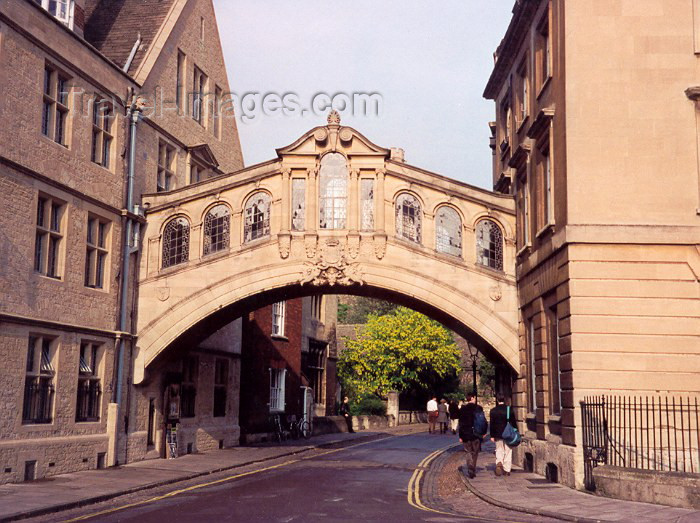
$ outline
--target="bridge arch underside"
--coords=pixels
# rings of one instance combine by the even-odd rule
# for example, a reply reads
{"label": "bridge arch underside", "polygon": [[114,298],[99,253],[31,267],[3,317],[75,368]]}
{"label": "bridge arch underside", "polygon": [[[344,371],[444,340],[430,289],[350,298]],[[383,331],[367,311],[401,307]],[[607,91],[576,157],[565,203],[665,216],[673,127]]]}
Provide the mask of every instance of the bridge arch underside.
{"label": "bridge arch underside", "polygon": [[[299,282],[299,274],[304,270],[304,265],[291,263],[285,272],[277,263],[274,268],[262,267],[229,277],[195,291],[190,287],[181,293],[187,297],[174,302],[165,313],[154,319],[141,330],[136,346],[134,382],[138,384],[148,379],[147,370],[162,358],[194,347],[210,335],[248,312],[278,301],[319,294],[348,294],[378,298],[407,306],[436,320],[466,339],[493,362],[507,365],[517,373],[519,368],[517,317],[511,303],[515,298],[515,288],[507,285],[498,299],[477,300],[469,287],[484,285],[476,279],[470,283],[469,276],[457,287],[443,283],[433,276],[412,271],[409,267],[363,266],[363,283],[348,285],[316,285]],[[149,305],[141,302],[140,307]]]}

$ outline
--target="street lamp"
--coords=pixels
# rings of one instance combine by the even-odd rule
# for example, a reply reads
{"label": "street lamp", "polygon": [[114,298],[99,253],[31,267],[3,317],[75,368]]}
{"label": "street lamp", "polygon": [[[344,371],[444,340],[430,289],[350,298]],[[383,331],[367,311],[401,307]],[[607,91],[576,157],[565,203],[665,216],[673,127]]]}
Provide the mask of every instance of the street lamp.
{"label": "street lamp", "polygon": [[477,363],[479,352],[477,348],[469,343],[467,343],[467,347],[469,356],[472,362],[473,391],[475,398],[477,397]]}

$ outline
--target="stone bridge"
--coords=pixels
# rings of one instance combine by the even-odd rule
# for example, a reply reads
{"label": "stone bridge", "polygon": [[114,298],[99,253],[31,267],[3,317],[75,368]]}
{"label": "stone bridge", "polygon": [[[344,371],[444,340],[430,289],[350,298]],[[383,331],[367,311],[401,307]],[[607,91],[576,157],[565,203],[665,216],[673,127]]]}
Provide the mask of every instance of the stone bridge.
{"label": "stone bridge", "polygon": [[338,116],[331,114],[328,125],[312,129],[290,145],[277,150],[277,158],[236,172],[163,193],[143,196],[147,219],[139,276],[138,321],[134,381],[141,384],[151,364],[169,348],[197,342],[250,309],[283,299],[312,294],[343,293],[379,297],[402,303],[431,316],[462,335],[491,358],[519,370],[517,299],[515,280],[515,214],[513,198],[464,184],[404,163],[403,150],[381,148],[350,127],[341,126]]}

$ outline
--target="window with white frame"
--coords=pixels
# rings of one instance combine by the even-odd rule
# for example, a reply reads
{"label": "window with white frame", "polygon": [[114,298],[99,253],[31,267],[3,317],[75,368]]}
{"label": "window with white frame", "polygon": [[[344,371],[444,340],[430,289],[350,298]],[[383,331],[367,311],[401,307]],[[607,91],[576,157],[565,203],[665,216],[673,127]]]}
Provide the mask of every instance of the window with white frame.
{"label": "window with white frame", "polygon": [[320,229],[344,229],[346,225],[348,184],[348,172],[346,159],[341,153],[329,153],[322,158],[320,167],[319,224]]}
{"label": "window with white frame", "polygon": [[80,358],[78,372],[78,383],[75,422],[99,421],[100,417],[101,393],[101,382],[99,372],[100,344],[92,342],[82,342],[80,348]]}
{"label": "window with white frame", "polygon": [[460,214],[454,209],[447,206],[441,206],[436,213],[436,251],[458,257],[462,257],[462,224]]}
{"label": "window with white frame", "polygon": [[158,156],[157,189],[158,192],[168,191],[172,188],[175,171],[176,152],[174,147],[161,140],[159,143]]}
{"label": "window with white frame", "polygon": [[51,197],[40,194],[38,199],[34,259],[34,271],[54,279],[60,279],[60,258],[63,239],[63,223],[66,204]]}
{"label": "window with white frame", "polygon": [[409,193],[403,193],[397,197],[395,210],[396,216],[396,234],[400,237],[417,243],[421,243],[422,229],[422,215],[420,202],[415,196]]}
{"label": "window with white frame", "polygon": [[183,217],[177,217],[168,222],[163,231],[162,240],[162,268],[166,268],[183,263],[187,262],[189,258],[189,245],[190,229],[189,222]]}
{"label": "window with white frame", "polygon": [[55,357],[55,339],[43,336],[30,336],[28,344],[22,418],[22,424],[43,424],[52,423],[53,403],[55,388],[54,380],[55,376],[55,371],[53,362]]}
{"label": "window with white frame", "polygon": [[285,323],[286,301],[280,301],[272,305],[272,330],[271,334],[277,336],[284,336],[285,330]]}
{"label": "window with white frame", "polygon": [[252,195],[248,200],[245,207],[244,242],[249,242],[261,238],[266,237],[270,235],[270,196],[265,192],[260,191]]}
{"label": "window with white frame", "polygon": [[104,285],[105,268],[108,257],[107,243],[109,230],[109,221],[89,214],[87,224],[86,251],[85,280],[84,283],[86,287],[97,288],[101,289]]}
{"label": "window with white frame", "polygon": [[221,251],[228,249],[230,240],[230,214],[229,209],[226,205],[220,204],[210,209],[207,213],[204,220],[204,247],[203,254],[206,255]]}
{"label": "window with white frame", "polygon": [[484,266],[501,271],[503,270],[503,235],[499,226],[493,220],[483,219],[477,224],[476,231],[477,255],[477,263]]}
{"label": "window with white frame", "polygon": [[69,112],[68,103],[68,78],[47,64],[44,69],[43,101],[42,116],[42,134],[60,145],[67,146],[67,121]]}
{"label": "window with white frame", "polygon": [[270,375],[270,399],[269,406],[270,412],[284,412],[285,408],[285,385],[286,369],[269,369]]}
{"label": "window with white frame", "polygon": [[60,21],[72,29],[73,28],[74,8],[74,0],[34,0],[35,3],[41,6]]}
{"label": "window with white frame", "polygon": [[110,169],[112,145],[113,139],[112,126],[114,118],[113,109],[111,104],[103,100],[95,100],[92,105],[93,117],[92,128],[92,138],[91,161],[107,169]]}

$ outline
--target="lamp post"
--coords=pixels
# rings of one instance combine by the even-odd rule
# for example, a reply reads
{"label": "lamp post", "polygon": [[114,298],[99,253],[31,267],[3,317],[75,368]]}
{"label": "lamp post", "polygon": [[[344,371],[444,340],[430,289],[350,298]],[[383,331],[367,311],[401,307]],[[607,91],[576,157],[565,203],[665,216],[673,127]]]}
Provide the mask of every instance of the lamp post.
{"label": "lamp post", "polygon": [[477,396],[477,363],[479,352],[477,348],[469,343],[467,343],[468,353],[472,363],[473,390],[473,393],[476,399]]}

